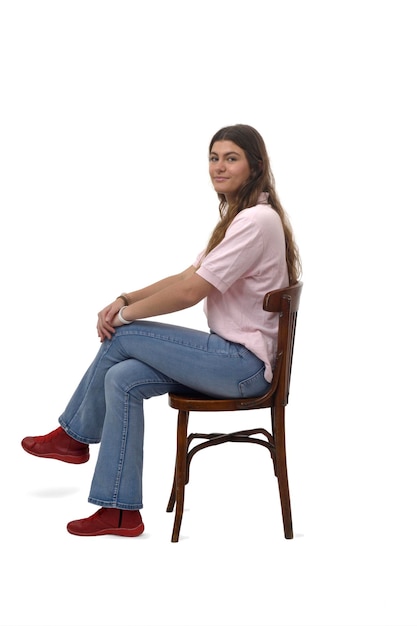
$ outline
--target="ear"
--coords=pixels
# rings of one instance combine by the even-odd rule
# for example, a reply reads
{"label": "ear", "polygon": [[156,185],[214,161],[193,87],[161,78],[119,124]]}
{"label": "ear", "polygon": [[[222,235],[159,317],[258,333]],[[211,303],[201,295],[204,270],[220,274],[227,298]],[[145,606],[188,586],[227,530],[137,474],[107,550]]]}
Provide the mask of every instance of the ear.
{"label": "ear", "polygon": [[263,172],[263,161],[261,160],[257,160],[254,167],[252,171],[252,176],[255,178],[261,173]]}

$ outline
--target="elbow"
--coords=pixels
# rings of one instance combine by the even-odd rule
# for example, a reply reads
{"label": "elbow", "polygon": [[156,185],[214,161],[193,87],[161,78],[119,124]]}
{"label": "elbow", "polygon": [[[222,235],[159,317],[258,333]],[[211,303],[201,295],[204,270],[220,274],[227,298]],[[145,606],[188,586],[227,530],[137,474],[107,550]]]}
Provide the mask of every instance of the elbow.
{"label": "elbow", "polygon": [[205,296],[200,293],[197,291],[190,289],[192,290],[187,290],[187,291],[184,295],[184,308],[189,308],[199,303]]}
{"label": "elbow", "polygon": [[184,303],[186,308],[192,307],[202,301],[208,295],[211,290],[212,286],[211,285],[202,287],[201,285],[191,285],[185,289],[183,294],[184,298]]}
{"label": "elbow", "polygon": [[208,296],[212,289],[214,289],[213,285],[201,277],[194,273],[194,275],[187,280],[183,281],[181,288],[181,294],[185,309],[186,308],[192,307]]}

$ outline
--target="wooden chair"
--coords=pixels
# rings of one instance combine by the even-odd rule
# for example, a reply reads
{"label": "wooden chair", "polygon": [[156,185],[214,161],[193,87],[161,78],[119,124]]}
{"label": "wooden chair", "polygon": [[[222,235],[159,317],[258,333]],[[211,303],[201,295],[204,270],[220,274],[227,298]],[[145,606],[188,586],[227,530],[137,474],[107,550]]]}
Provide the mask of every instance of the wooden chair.
{"label": "wooden chair", "polygon": [[[278,480],[285,538],[292,539],[293,535],[290,499],[287,470],[285,438],[285,408],[288,402],[296,324],[300,297],[303,283],[299,282],[291,287],[269,292],[265,295],[263,305],[264,310],[277,313],[279,317],[277,358],[271,385],[267,393],[261,397],[229,399],[219,399],[197,394],[192,396],[169,394],[169,406],[178,410],[177,443],[176,461],[173,485],[167,511],[172,512],[176,503],[172,537],[172,542],[178,542],[184,506],[185,485],[189,482],[190,463],[196,452],[208,447],[228,442],[245,442],[259,444],[268,449],[271,455],[275,474]],[[261,428],[230,433],[188,434],[189,411],[211,412],[216,411],[232,411],[258,409],[271,408],[271,432]],[[202,443],[190,447],[195,439],[204,439]],[[259,434],[266,438],[255,437]]]}

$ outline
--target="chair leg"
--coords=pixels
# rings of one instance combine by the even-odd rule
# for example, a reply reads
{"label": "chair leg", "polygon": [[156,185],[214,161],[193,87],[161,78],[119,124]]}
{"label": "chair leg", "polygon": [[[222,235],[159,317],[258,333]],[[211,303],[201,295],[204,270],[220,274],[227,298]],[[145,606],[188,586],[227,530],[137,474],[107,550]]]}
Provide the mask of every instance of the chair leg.
{"label": "chair leg", "polygon": [[172,488],[169,500],[166,511],[168,512],[172,512],[175,504],[176,488],[175,471],[175,467],[174,470],[174,475]]}
{"label": "chair leg", "polygon": [[285,407],[272,408],[273,430],[275,438],[276,464],[277,477],[278,481],[285,538],[292,539],[293,535],[292,518],[288,478],[286,454],[285,429]]}
{"label": "chair leg", "polygon": [[189,412],[180,410],[178,413],[177,438],[177,447],[175,473],[174,483],[175,491],[175,496],[171,495],[171,501],[174,497],[176,503],[174,524],[171,542],[178,542],[181,523],[182,519],[184,504],[184,497],[187,469],[187,433]]}

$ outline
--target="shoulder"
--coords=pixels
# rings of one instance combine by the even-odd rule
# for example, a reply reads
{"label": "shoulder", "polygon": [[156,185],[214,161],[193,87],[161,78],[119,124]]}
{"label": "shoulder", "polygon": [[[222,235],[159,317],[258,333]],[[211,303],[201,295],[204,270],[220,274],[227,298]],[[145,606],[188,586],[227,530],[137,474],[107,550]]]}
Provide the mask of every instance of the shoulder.
{"label": "shoulder", "polygon": [[239,223],[261,229],[273,227],[281,224],[281,220],[277,212],[270,205],[264,204],[259,204],[252,207],[242,210],[235,218],[232,223],[239,224]]}

